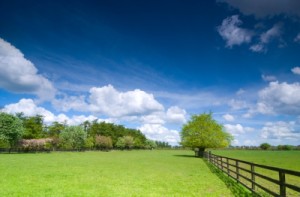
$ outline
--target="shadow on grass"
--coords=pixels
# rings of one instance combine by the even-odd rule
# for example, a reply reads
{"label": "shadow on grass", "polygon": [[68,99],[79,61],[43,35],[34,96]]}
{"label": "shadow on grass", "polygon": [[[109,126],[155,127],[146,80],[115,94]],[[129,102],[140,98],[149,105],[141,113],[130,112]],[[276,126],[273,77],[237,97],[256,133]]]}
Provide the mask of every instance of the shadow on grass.
{"label": "shadow on grass", "polygon": [[179,157],[192,158],[197,158],[193,155],[174,155],[172,156]]}
{"label": "shadow on grass", "polygon": [[216,174],[225,184],[231,191],[233,195],[233,196],[238,197],[260,197],[260,195],[255,194],[245,188],[241,185],[236,182],[236,181],[225,175],[222,171],[218,169],[207,161],[208,160],[203,159],[203,160],[206,164],[212,173]]}

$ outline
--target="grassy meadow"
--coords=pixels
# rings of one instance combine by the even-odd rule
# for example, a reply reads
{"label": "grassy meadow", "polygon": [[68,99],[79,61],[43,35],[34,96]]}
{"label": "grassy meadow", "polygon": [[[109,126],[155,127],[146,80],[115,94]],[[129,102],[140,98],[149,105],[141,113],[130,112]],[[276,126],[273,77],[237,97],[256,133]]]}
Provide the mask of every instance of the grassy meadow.
{"label": "grassy meadow", "polygon": [[193,157],[194,153],[191,151],[163,151],[158,150],[154,151],[122,151],[100,152],[60,152],[29,154],[0,154],[0,171],[1,175],[0,184],[0,196],[104,196],[212,196],[232,196],[231,191],[226,187],[225,183],[216,176],[202,159]]}
{"label": "grassy meadow", "polygon": [[282,168],[291,170],[300,171],[300,151],[272,151],[252,150],[213,150],[212,153],[214,154],[228,157],[247,161],[259,164],[265,165]]}

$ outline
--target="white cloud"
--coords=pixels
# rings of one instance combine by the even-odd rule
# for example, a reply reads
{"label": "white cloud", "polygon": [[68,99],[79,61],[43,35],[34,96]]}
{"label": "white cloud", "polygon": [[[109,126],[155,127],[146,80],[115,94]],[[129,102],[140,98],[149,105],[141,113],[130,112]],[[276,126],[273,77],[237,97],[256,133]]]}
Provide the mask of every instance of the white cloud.
{"label": "white cloud", "polygon": [[146,137],[152,140],[163,141],[167,142],[173,145],[177,145],[179,143],[180,139],[179,132],[175,130],[170,130],[163,126],[159,124],[145,124],[138,128],[142,133],[146,135]]}
{"label": "white cloud", "polygon": [[186,112],[185,110],[180,108],[177,106],[173,106],[169,108],[166,113],[166,118],[168,122],[177,123],[181,124],[186,122]]}
{"label": "white cloud", "polygon": [[294,67],[294,68],[290,70],[295,74],[300,75],[300,67]]}
{"label": "white cloud", "polygon": [[275,82],[270,82],[269,86],[259,91],[259,101],[257,105],[258,110],[259,112],[264,114],[279,113],[293,115],[299,115],[300,113],[300,85],[299,83],[295,83],[289,84],[285,82],[281,83]]}
{"label": "white cloud", "polygon": [[260,43],[256,44],[255,44],[251,46],[250,47],[249,49],[254,52],[259,52],[257,53],[261,52],[262,52],[262,53],[267,51],[264,45]]}
{"label": "white cloud", "polygon": [[233,0],[217,0],[220,2],[225,2],[229,4],[231,6],[240,10],[243,14],[248,15],[253,15],[258,18],[267,17],[272,17],[278,15],[296,16],[300,17],[300,1],[298,0],[253,0],[249,1]]}
{"label": "white cloud", "polygon": [[1,110],[7,113],[14,114],[18,113],[23,112],[25,116],[32,116],[39,115],[43,116],[45,124],[50,124],[55,121],[60,122],[64,122],[65,120],[68,124],[73,125],[77,125],[87,120],[90,121],[94,121],[92,120],[98,119],[99,121],[112,122],[112,120],[108,119],[107,120],[103,119],[99,119],[96,117],[91,115],[89,116],[82,116],[84,115],[68,117],[67,115],[60,113],[62,114],[55,115],[51,112],[42,107],[37,106],[35,102],[31,99],[22,99],[17,103],[7,105],[3,106],[5,107]]}
{"label": "white cloud", "polygon": [[142,116],[140,119],[143,124],[160,124],[162,125],[166,123],[165,118],[166,120],[166,116],[164,112],[156,112],[154,113],[153,113],[149,115]]}
{"label": "white cloud", "polygon": [[117,117],[134,115],[138,115],[149,114],[156,111],[162,111],[164,108],[159,102],[155,100],[154,96],[143,91],[138,89],[132,91],[122,92],[117,91],[113,86],[109,85],[102,87],[98,88],[94,87],[90,89],[90,94],[89,99],[90,103],[89,110],[93,112],[107,115],[113,117]]}
{"label": "white cloud", "polygon": [[274,39],[281,36],[282,32],[282,25],[280,24],[275,24],[272,28],[265,32],[260,36],[261,43],[267,44],[268,43],[273,39]]}
{"label": "white cloud", "polygon": [[275,76],[269,75],[263,75],[261,76],[263,80],[268,82],[271,81],[276,81],[277,80]]}
{"label": "white cloud", "polygon": [[229,114],[226,114],[222,116],[225,120],[231,122],[235,120],[234,116],[233,116]]}
{"label": "white cloud", "polygon": [[40,74],[38,74],[37,68],[30,61],[25,58],[23,53],[12,45],[4,40],[0,38],[0,87],[12,92],[21,93],[29,93],[38,95],[39,99],[44,100],[50,100],[54,98],[56,91],[51,82],[46,78]]}
{"label": "white cloud", "polygon": [[300,43],[300,33],[298,33],[298,35],[294,38],[294,42],[296,42]]}
{"label": "white cloud", "polygon": [[234,136],[238,136],[245,133],[254,131],[254,129],[250,127],[243,127],[242,125],[238,124],[234,125],[230,124],[225,124],[224,126],[226,131],[233,135]]}
{"label": "white cloud", "polygon": [[295,132],[294,128],[295,126],[295,122],[291,121],[292,122],[287,122],[280,121],[276,122],[269,122],[265,124],[261,131],[261,137],[265,139],[291,139],[300,140],[300,132]]}
{"label": "white cloud", "polygon": [[282,24],[278,23],[271,28],[265,32],[260,35],[260,42],[251,46],[250,49],[251,51],[256,52],[267,52],[267,48],[266,45],[273,40],[277,38],[279,38],[280,43],[278,47],[285,47],[286,45],[282,39],[281,38],[281,37],[283,30]]}
{"label": "white cloud", "polygon": [[60,99],[56,99],[52,100],[52,103],[54,107],[56,110],[66,112],[70,110],[81,111],[87,111],[89,110],[89,106],[86,102],[85,100],[85,96],[81,95],[82,96],[65,96],[64,98]]}
{"label": "white cloud", "polygon": [[221,36],[226,42],[226,46],[230,48],[235,45],[240,45],[244,43],[248,43],[251,42],[252,36],[255,34],[251,31],[243,28],[238,27],[241,25],[242,25],[242,21],[240,20],[238,15],[234,15],[232,16],[227,18],[222,21],[222,25],[217,28],[218,31]]}
{"label": "white cloud", "polygon": [[230,109],[237,110],[244,109],[249,107],[249,106],[246,101],[241,100],[231,99],[228,103],[228,105],[232,108]]}

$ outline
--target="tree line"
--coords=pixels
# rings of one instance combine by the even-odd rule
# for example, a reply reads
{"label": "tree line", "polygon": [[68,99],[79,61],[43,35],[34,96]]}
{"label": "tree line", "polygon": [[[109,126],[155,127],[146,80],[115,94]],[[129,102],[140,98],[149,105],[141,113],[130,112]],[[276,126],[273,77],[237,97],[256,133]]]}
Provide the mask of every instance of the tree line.
{"label": "tree line", "polygon": [[54,122],[50,125],[44,124],[43,116],[39,115],[33,116],[26,116],[22,113],[18,113],[14,115],[2,112],[0,114],[0,148],[8,148],[9,152],[13,149],[26,152],[35,151],[66,150],[104,150],[119,149],[123,150],[138,149],[153,149],[159,147],[171,147],[167,142],[157,142],[147,139],[145,135],[140,131],[136,129],[125,128],[124,126],[112,123],[98,122],[98,120],[90,121],[85,121],[76,126],[69,125],[65,122]]}

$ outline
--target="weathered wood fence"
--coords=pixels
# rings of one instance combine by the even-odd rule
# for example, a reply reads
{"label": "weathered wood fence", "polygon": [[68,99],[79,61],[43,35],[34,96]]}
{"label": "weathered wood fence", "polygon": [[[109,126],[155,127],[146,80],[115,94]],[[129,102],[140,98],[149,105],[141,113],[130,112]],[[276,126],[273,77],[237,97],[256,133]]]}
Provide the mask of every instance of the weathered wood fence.
{"label": "weathered wood fence", "polygon": [[[226,157],[213,154],[210,152],[204,152],[204,158],[213,165],[235,180],[239,183],[243,185],[251,191],[259,195],[261,192],[265,192],[273,196],[280,197],[295,196],[300,197],[300,172],[284,169],[263,165],[253,163],[241,160]],[[287,162],[293,162],[291,161],[284,161]]]}

